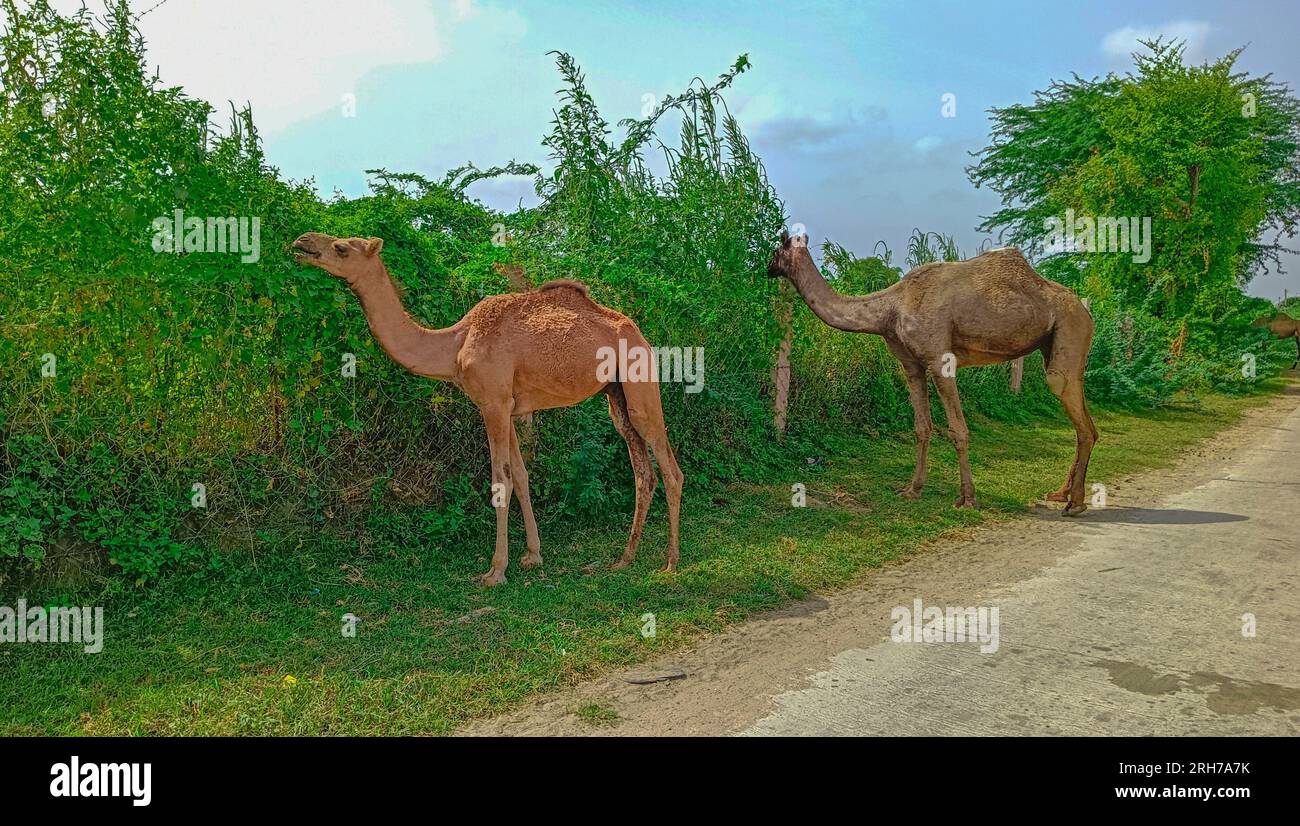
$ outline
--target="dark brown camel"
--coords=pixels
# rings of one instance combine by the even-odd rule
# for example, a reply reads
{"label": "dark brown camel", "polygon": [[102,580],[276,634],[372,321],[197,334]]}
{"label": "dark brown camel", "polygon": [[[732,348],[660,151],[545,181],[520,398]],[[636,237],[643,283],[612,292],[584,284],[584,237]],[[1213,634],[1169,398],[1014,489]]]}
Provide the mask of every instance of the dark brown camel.
{"label": "dark brown camel", "polygon": [[909,387],[917,441],[917,461],[912,481],[898,492],[909,499],[918,497],[925,482],[928,447],[932,432],[926,373],[933,381],[944,408],[960,465],[960,495],[955,507],[978,506],[968,460],[969,431],[962,411],[955,377],[957,368],[1008,362],[1037,350],[1043,352],[1048,388],[1060,400],[1076,431],[1076,456],[1066,483],[1046,499],[1067,502],[1063,515],[1078,515],[1086,510],[1085,481],[1091,450],[1099,437],[1084,398],[1084,376],[1094,325],[1088,310],[1070,289],[1039,276],[1017,249],[995,249],[967,261],[930,263],[913,269],[895,285],[863,296],[840,295],[825,282],[808,249],[806,236],[783,235],[769,265],[768,276],[788,278],[820,320],[837,329],[880,335],[893,355],[901,362]]}

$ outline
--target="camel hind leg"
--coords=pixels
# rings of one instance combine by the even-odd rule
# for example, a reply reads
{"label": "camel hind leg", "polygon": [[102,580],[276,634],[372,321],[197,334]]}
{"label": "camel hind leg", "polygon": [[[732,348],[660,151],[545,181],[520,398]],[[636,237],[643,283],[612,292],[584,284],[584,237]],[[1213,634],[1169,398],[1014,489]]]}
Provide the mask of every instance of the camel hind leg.
{"label": "camel hind leg", "polygon": [[616,570],[633,564],[657,483],[646,443],[634,427],[629,416],[626,399],[620,384],[607,385],[606,392],[610,416],[617,430],[627,443],[630,461],[635,479],[636,503],[634,516],[626,549],[619,561],[612,566]]}
{"label": "camel hind leg", "polygon": [[521,452],[516,427],[512,421],[510,429],[511,468],[514,493],[519,503],[525,526],[527,553],[519,560],[522,568],[529,569],[541,566],[540,541],[537,525],[531,505],[528,474]]}
{"label": "camel hind leg", "polygon": [[[1070,492],[1073,488],[1078,466],[1078,451],[1076,438],[1076,454],[1067,477],[1062,486],[1054,492],[1048,493],[1045,497],[1046,501],[1053,502],[1068,502]],[[1049,341],[1041,350],[1044,361],[1044,369],[1046,375],[1052,363],[1052,345]],[[1055,390],[1051,391],[1056,394]]]}
{"label": "camel hind leg", "polygon": [[968,448],[969,444],[969,431],[961,405],[955,377],[945,377],[941,373],[934,376],[934,383],[944,408],[947,419],[950,437],[954,444],[958,458],[960,479],[960,495],[953,505],[957,508],[974,508],[978,507],[973,479],[969,464]]}
{"label": "camel hind leg", "polygon": [[1099,437],[1095,424],[1088,410],[1084,392],[1084,375],[1091,338],[1090,327],[1080,335],[1071,335],[1067,330],[1057,331],[1049,351],[1045,351],[1045,374],[1049,389],[1060,401],[1076,432],[1076,454],[1068,477],[1062,488],[1047,497],[1049,501],[1066,501],[1063,516],[1077,516],[1087,510],[1085,494],[1087,470],[1092,449]]}
{"label": "camel hind leg", "polygon": [[681,497],[684,477],[678,465],[668,439],[657,380],[656,381],[626,382],[621,385],[627,405],[627,410],[632,426],[652,451],[664,483],[669,519],[669,537],[665,571],[675,571],[679,560],[679,526]]}

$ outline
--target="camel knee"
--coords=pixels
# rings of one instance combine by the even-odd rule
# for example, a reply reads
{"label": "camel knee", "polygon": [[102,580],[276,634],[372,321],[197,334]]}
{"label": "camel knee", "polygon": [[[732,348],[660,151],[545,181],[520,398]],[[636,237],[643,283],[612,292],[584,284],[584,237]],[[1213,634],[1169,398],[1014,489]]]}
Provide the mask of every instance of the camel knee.
{"label": "camel knee", "polygon": [[680,493],[684,481],[684,477],[680,470],[675,468],[665,471],[661,468],[664,478],[666,488],[676,493]]}
{"label": "camel knee", "polygon": [[675,498],[680,496],[684,481],[684,476],[678,467],[674,464],[670,467],[664,467],[661,463],[660,470],[663,477],[666,491],[670,498]]}
{"label": "camel knee", "polygon": [[1061,397],[1065,392],[1068,382],[1068,376],[1059,372],[1048,370],[1045,375],[1045,379],[1049,389],[1057,398]]}

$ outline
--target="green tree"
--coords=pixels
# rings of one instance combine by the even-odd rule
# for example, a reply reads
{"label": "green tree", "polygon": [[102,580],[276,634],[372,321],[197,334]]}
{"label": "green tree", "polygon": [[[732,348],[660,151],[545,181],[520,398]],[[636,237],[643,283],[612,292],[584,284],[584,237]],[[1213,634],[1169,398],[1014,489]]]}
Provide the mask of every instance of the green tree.
{"label": "green tree", "polygon": [[1054,83],[1032,103],[993,110],[993,140],[968,171],[976,186],[987,184],[1000,193],[1005,207],[984,221],[982,231],[1000,231],[1016,244],[1042,253],[1046,219],[1072,210],[1079,215],[1151,217],[1153,241],[1150,262],[1134,262],[1131,256],[1063,252],[1045,267],[1062,281],[1083,283],[1086,292],[1100,298],[1112,296],[1164,319],[1222,319],[1236,304],[1240,289],[1260,270],[1278,261],[1281,234],[1292,235],[1300,218],[1300,179],[1296,141],[1300,131],[1300,101],[1268,76],[1252,78],[1234,69],[1240,49],[1200,66],[1183,65],[1183,45],[1156,40],[1135,55],[1136,69],[1125,76]]}

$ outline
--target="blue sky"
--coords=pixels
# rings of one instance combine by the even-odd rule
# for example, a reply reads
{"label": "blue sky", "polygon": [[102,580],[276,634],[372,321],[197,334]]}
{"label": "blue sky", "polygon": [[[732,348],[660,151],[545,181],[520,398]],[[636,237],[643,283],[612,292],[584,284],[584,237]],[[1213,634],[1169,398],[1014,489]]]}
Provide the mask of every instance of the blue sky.
{"label": "blue sky", "polygon": [[[512,159],[545,164],[544,137],[560,83],[550,49],[571,52],[586,72],[590,88],[610,123],[640,114],[646,96],[680,92],[696,74],[711,80],[745,52],[753,65],[728,95],[728,102],[758,151],[794,222],[804,223],[815,242],[828,237],[866,255],[881,238],[900,253],[913,226],[954,234],[969,254],[982,238],[973,227],[997,206],[996,194],[972,187],[963,169],[988,137],[987,108],[1025,101],[1055,78],[1125,70],[1138,36],[1161,33],[1187,39],[1191,58],[1215,57],[1237,46],[1248,46],[1238,66],[1294,84],[1300,79],[1295,6],[1282,2],[1219,3],[865,2],[575,2],[571,0],[373,0],[360,4],[330,0],[169,0],[139,21],[163,78],[215,103],[251,101],[272,162],[291,178],[313,178],[323,193],[362,194],[367,168],[413,171],[433,177],[468,160],[485,167]],[[531,180],[478,183],[471,193],[497,208],[533,203]],[[1289,259],[1290,274],[1258,278],[1251,291],[1272,298],[1300,292],[1300,259]],[[942,117],[943,94],[956,95],[956,118]],[[345,116],[345,95],[355,95],[355,116]]]}

